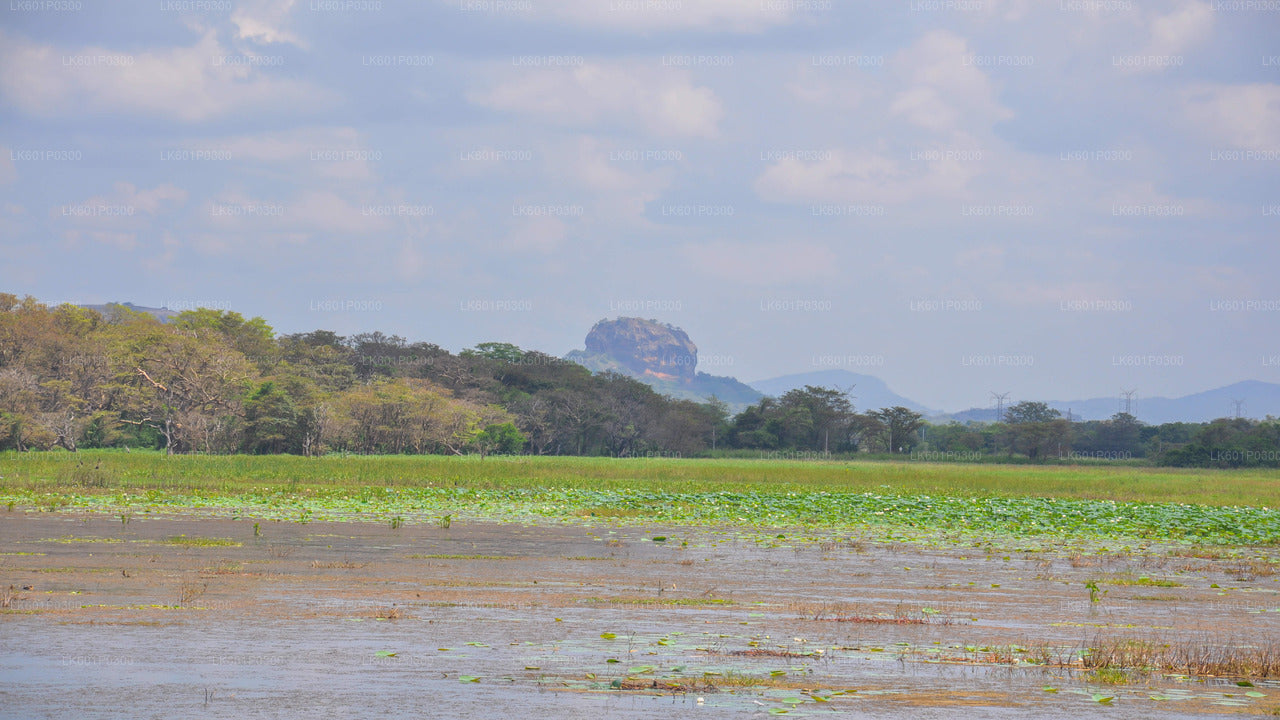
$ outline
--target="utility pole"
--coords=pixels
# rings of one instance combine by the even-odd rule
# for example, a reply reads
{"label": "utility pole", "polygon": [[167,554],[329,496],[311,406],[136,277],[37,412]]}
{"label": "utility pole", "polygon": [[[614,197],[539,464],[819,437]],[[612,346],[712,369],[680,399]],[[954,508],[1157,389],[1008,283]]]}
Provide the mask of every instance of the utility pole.
{"label": "utility pole", "polygon": [[1131,416],[1131,405],[1132,399],[1137,389],[1133,390],[1122,390],[1120,394],[1124,397],[1124,413]]}
{"label": "utility pole", "polygon": [[1009,392],[999,393],[992,391],[990,396],[997,402],[996,422],[1003,422],[1004,418],[1004,403],[1010,394]]}
{"label": "utility pole", "polygon": [[[995,400],[997,405],[996,422],[1004,422],[1004,404],[1010,393],[1009,392],[999,393],[992,391],[990,396]],[[997,452],[999,451],[998,442],[998,438],[993,434],[993,449]]]}

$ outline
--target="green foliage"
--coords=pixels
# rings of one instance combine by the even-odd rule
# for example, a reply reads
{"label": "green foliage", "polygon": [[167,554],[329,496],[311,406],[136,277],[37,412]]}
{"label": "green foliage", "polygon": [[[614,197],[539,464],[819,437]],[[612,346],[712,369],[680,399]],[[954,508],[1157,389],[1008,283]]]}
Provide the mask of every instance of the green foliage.
{"label": "green foliage", "polygon": [[1222,418],[1198,428],[1190,442],[1185,445],[1166,449],[1159,457],[1159,464],[1177,467],[1228,468],[1263,467],[1280,467],[1280,421],[1269,417],[1265,422],[1241,418]]}
{"label": "green foliage", "polygon": [[1101,596],[1106,594],[1107,591],[1100,590],[1099,586],[1095,580],[1090,580],[1084,583],[1084,584],[1089,593],[1089,598],[1091,603],[1097,603],[1101,601]]}
{"label": "green foliage", "polygon": [[30,297],[0,294],[0,450],[162,449],[171,454],[293,454],[315,456],[330,452],[369,454],[510,454],[633,457],[695,457],[744,451],[794,458],[846,456],[870,452],[900,457],[1041,463],[1150,457],[1167,466],[1226,467],[1280,467],[1280,423],[1222,419],[1208,424],[1173,423],[1152,428],[1123,413],[1101,422],[1069,423],[1041,402],[1021,402],[1008,409],[1005,422],[929,426],[903,406],[855,413],[851,398],[839,389],[808,386],[757,402],[731,418],[725,403],[672,398],[622,373],[590,371],[575,363],[501,342],[485,342],[455,355],[435,345],[373,331],[344,337],[326,329],[277,337],[262,318],[247,319],[232,311],[200,309],[179,313],[169,324],[120,304],[100,312],[68,305],[49,307]]}
{"label": "green foliage", "polygon": [[[459,517],[523,521],[580,521],[605,509],[613,521],[666,525],[735,523],[767,527],[771,538],[782,527],[876,528],[881,538],[943,537],[961,543],[1004,537],[1054,543],[1093,539],[1129,546],[1154,542],[1256,545],[1280,544],[1280,510],[1278,471],[1187,471],[1105,467],[1023,467],[888,463],[789,462],[503,457],[377,457],[207,456],[94,450],[77,453],[8,453],[0,455],[0,503],[14,501],[26,507],[76,506],[116,513],[190,506],[299,521],[325,518],[434,518],[443,528]],[[80,486],[75,474],[80,462],[102,470],[102,485]]]}
{"label": "green foliage", "polygon": [[265,381],[246,399],[243,410],[245,418],[243,449],[252,453],[270,453],[295,452],[299,450],[298,432],[299,414],[292,397],[272,381]]}
{"label": "green foliage", "polygon": [[477,435],[476,443],[481,449],[481,454],[517,454],[523,447],[527,439],[511,421],[499,424],[491,424],[487,426]]}
{"label": "green foliage", "polygon": [[524,353],[518,346],[509,343],[491,342],[479,343],[474,349],[463,350],[461,354],[464,357],[479,357],[506,363],[520,363],[524,357]]}
{"label": "green foliage", "polygon": [[885,449],[892,453],[909,452],[918,442],[918,432],[925,424],[920,414],[901,406],[896,406],[868,413],[868,427],[883,440]]}

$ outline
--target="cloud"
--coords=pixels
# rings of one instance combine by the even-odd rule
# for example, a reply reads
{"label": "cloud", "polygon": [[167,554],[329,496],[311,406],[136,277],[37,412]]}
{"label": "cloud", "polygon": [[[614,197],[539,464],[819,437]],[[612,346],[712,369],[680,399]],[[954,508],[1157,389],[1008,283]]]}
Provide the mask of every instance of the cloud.
{"label": "cloud", "polygon": [[1208,2],[1185,2],[1177,9],[1167,14],[1155,16],[1150,23],[1151,38],[1146,50],[1148,55],[1177,55],[1211,34],[1215,17],[1215,10]]}
{"label": "cloud", "polygon": [[1013,113],[999,103],[994,85],[974,60],[966,39],[946,30],[936,30],[926,34],[911,46],[896,54],[890,62],[897,82],[906,86],[890,101],[889,114],[901,117],[915,126],[938,133],[956,132],[966,125],[988,128],[998,122],[1013,117]]}
{"label": "cloud", "polygon": [[955,150],[921,151],[928,161],[906,163],[880,150],[851,151],[835,149],[811,161],[795,157],[782,158],[764,171],[754,183],[757,195],[768,202],[812,202],[857,204],[868,203],[898,204],[926,198],[961,196],[978,172],[979,164],[965,159]]}
{"label": "cloud", "polygon": [[835,254],[824,246],[806,241],[780,242],[745,242],[712,241],[704,243],[685,245],[678,252],[694,271],[729,282],[762,285],[781,285],[837,276],[839,271]]}
{"label": "cloud", "polygon": [[1198,85],[1183,92],[1184,110],[1192,122],[1200,126],[1216,140],[1238,148],[1274,150],[1280,149],[1280,84],[1255,83],[1243,85]]}
{"label": "cloud", "polygon": [[151,227],[153,218],[175,211],[185,204],[188,196],[187,191],[170,184],[162,184],[150,189],[139,189],[130,182],[115,182],[112,192],[93,196],[83,201],[51,209],[50,215],[73,225],[61,233],[64,239],[73,243],[85,241],[111,245],[124,250],[135,249],[138,245],[139,233]]}
{"label": "cloud", "polygon": [[237,190],[223,192],[208,203],[209,227],[215,230],[233,230],[291,242],[300,242],[318,233],[338,235],[362,236],[391,231],[394,226],[392,219],[397,208],[386,203],[371,202],[368,198],[359,199],[325,190],[305,189],[289,200],[279,200],[253,197]]}
{"label": "cloud", "polygon": [[225,152],[230,162],[253,162],[276,166],[296,172],[303,168],[305,177],[350,182],[368,182],[376,179],[375,164],[390,154],[381,149],[370,147],[361,132],[351,127],[302,127],[286,132],[241,135],[219,138],[197,138],[181,143],[186,150],[216,150]]}
{"label": "cloud", "polygon": [[240,0],[231,15],[231,21],[237,28],[237,38],[259,42],[263,44],[285,43],[304,48],[307,47],[298,37],[286,29],[295,0]]}
{"label": "cloud", "polygon": [[186,191],[171,184],[161,184],[149,190],[137,188],[134,184],[122,181],[114,184],[112,192],[102,195],[95,195],[80,203],[68,207],[101,208],[127,208],[128,210],[116,210],[105,216],[102,211],[87,211],[73,216],[86,218],[101,217],[135,217],[139,212],[154,216],[181,206],[186,202],[188,195]]}
{"label": "cloud", "polygon": [[791,23],[796,19],[799,4],[791,2],[746,2],[742,0],[595,0],[540,0],[536,3],[537,17],[550,17],[565,23],[583,27],[635,33],[688,30],[730,33],[758,33],[770,28]]}
{"label": "cloud", "polygon": [[567,238],[567,227],[563,221],[555,217],[531,217],[519,219],[503,244],[510,249],[519,252],[549,254],[559,250]]}
{"label": "cloud", "polygon": [[[571,164],[567,171],[585,191],[593,195],[596,202],[590,217],[609,218],[611,223],[625,219],[643,220],[647,203],[657,201],[670,186],[676,171],[670,166],[646,170],[643,163],[612,161],[610,157],[629,157],[623,149],[608,147],[596,138],[584,137],[577,142],[576,151],[559,157],[572,157]],[[663,151],[663,155],[670,155],[673,151]]]}
{"label": "cloud", "polygon": [[581,65],[565,68],[523,68],[507,70],[499,81],[489,89],[471,93],[468,100],[483,107],[530,116],[553,125],[588,127],[607,125],[629,127],[660,136],[715,138],[718,134],[717,126],[723,114],[722,104],[712,90],[703,86],[695,86],[688,72],[659,68],[635,62],[585,62]]}
{"label": "cloud", "polygon": [[270,76],[252,57],[231,51],[219,42],[215,31],[208,30],[192,45],[131,54],[94,46],[66,50],[40,44],[0,31],[0,99],[31,115],[79,117],[87,113],[109,112],[153,118],[157,116],[188,123],[201,122],[237,113],[272,109],[297,111],[326,106],[331,100],[330,93],[306,82]]}
{"label": "cloud", "polygon": [[868,73],[853,74],[853,70],[835,77],[831,72],[809,66],[803,66],[800,71],[800,76],[786,85],[787,90],[798,100],[810,106],[835,108],[849,111],[865,109],[882,94],[875,77]]}

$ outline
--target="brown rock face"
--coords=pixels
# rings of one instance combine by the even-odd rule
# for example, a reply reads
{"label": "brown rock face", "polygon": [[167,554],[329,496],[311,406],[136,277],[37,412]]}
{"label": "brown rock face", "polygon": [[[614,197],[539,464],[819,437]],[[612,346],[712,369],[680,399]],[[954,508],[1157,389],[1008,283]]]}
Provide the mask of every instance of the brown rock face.
{"label": "brown rock face", "polygon": [[586,349],[589,354],[608,356],[636,375],[691,382],[696,375],[697,349],[684,331],[673,326],[639,318],[619,318],[613,321],[602,320],[593,327],[586,338]]}

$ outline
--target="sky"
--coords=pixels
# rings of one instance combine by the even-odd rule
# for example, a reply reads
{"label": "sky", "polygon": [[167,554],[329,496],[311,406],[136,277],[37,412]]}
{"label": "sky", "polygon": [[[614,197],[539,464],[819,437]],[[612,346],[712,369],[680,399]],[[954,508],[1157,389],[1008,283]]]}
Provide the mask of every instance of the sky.
{"label": "sky", "polygon": [[1015,401],[1114,396],[1178,396],[1247,379],[1280,381],[1280,0],[908,0],[893,3],[813,0],[194,0],[5,0],[0,10],[0,290],[52,303],[125,301],[179,310],[203,305],[266,318],[278,332],[379,330],[455,350],[499,340],[557,355],[576,349],[596,321],[625,315],[681,326],[700,348],[700,370],[747,380],[837,368],[882,377],[894,391],[937,409],[988,407],[995,391]]}

